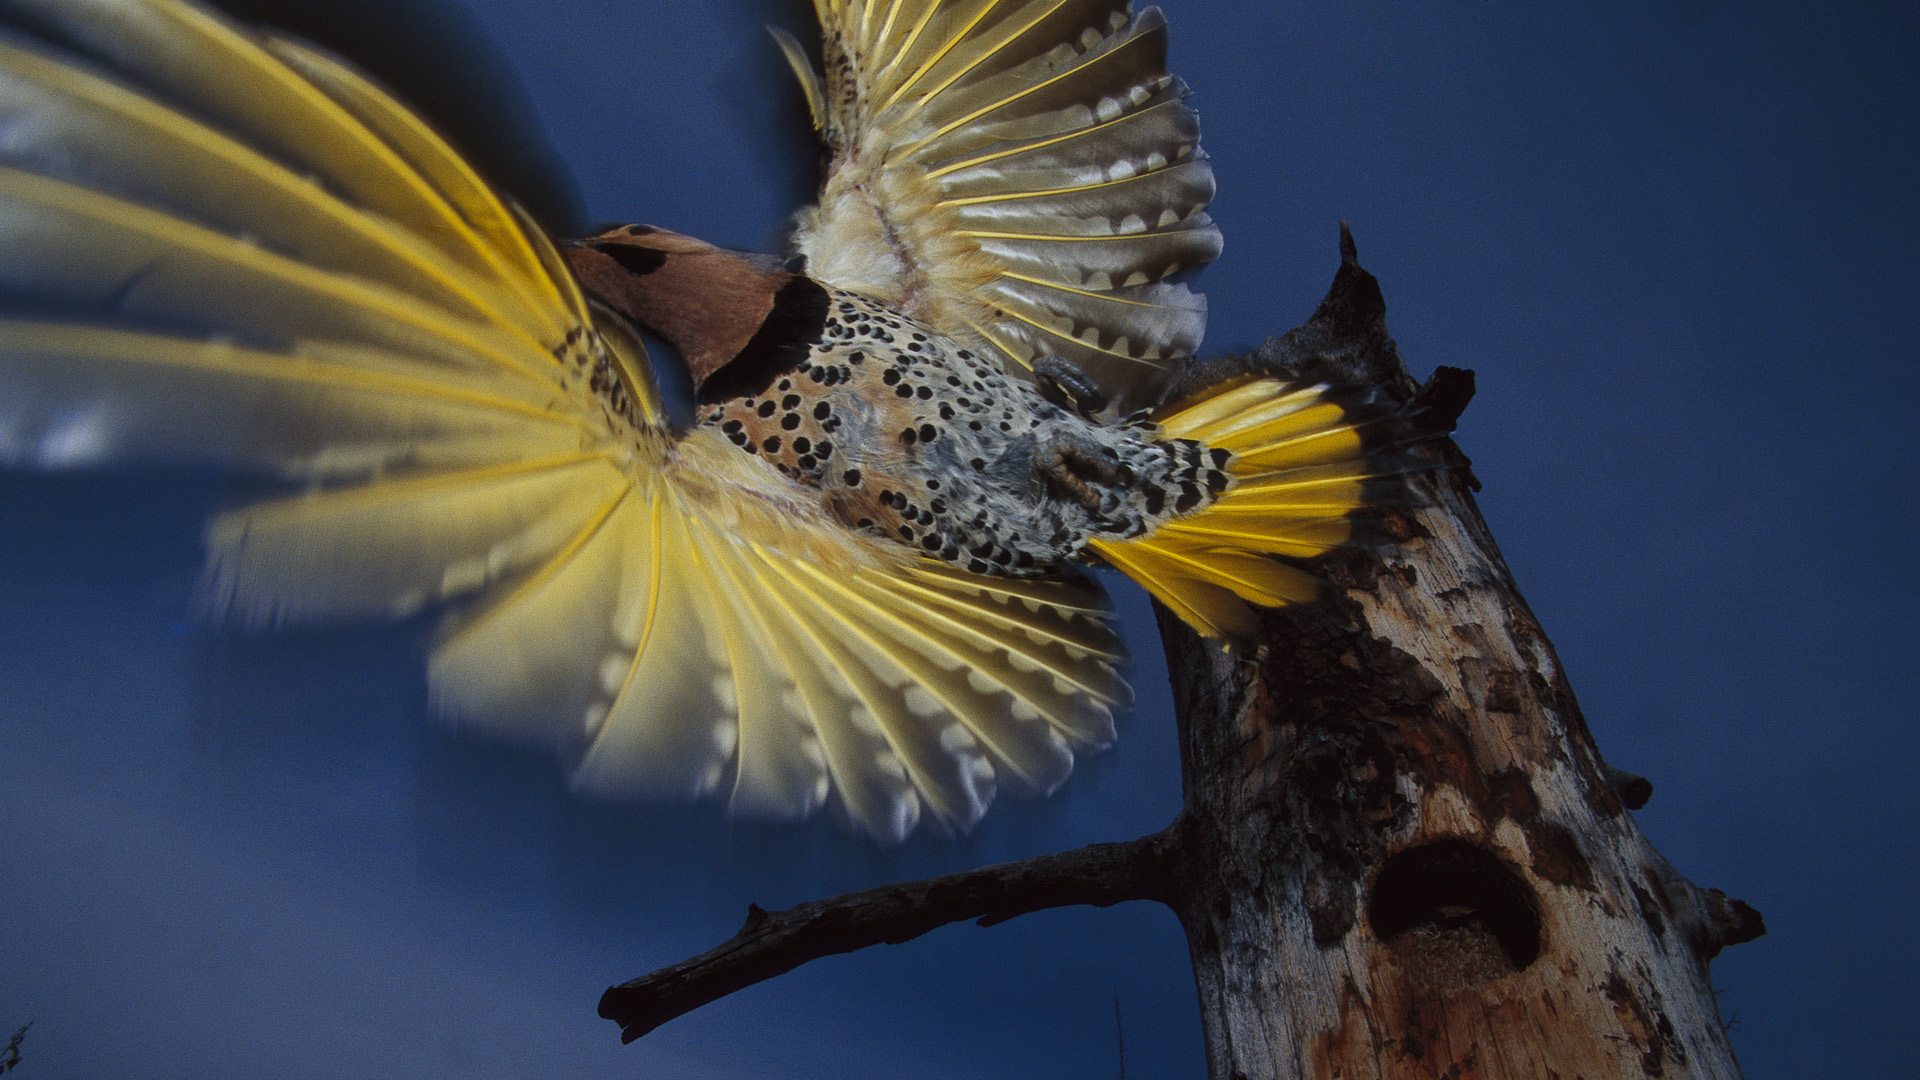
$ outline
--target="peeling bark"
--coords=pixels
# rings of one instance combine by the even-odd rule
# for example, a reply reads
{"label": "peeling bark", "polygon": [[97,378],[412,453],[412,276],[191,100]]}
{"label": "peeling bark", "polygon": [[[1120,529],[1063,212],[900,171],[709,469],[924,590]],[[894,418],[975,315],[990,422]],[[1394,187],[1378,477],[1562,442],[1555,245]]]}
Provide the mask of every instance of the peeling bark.
{"label": "peeling bark", "polygon": [[[1326,561],[1324,602],[1264,613],[1259,640],[1223,650],[1159,609],[1179,720],[1186,810],[1166,831],[1141,839],[753,915],[736,938],[702,956],[608,991],[601,1008],[630,1039],[687,1010],[816,957],[910,937],[963,918],[989,923],[1043,907],[1154,898],[1177,911],[1189,940],[1213,1080],[1583,1080],[1740,1077],[1713,999],[1707,964],[1722,949],[1765,932],[1748,905],[1688,882],[1657,853],[1626,812],[1645,805],[1653,786],[1602,761],[1551,646],[1518,591],[1471,496],[1479,486],[1457,446],[1436,436],[1414,447],[1427,463],[1381,520],[1394,543]],[[1313,319],[1249,357],[1196,367],[1185,387],[1256,369],[1380,391],[1414,423],[1447,432],[1472,393],[1471,373],[1441,369],[1424,388],[1413,385],[1385,328],[1381,293],[1342,229],[1342,269]]]}

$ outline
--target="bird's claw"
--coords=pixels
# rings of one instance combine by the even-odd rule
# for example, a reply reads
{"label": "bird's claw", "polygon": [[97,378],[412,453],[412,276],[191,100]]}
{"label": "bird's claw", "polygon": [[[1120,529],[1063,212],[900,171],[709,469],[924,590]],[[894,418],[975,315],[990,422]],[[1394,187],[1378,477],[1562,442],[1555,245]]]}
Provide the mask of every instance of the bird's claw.
{"label": "bird's claw", "polygon": [[1134,480],[1133,470],[1115,457],[1111,451],[1093,440],[1060,432],[1036,456],[1036,471],[1056,493],[1077,503],[1098,516],[1109,508],[1113,489],[1127,486]]}
{"label": "bird's claw", "polygon": [[1060,358],[1051,356],[1035,357],[1032,366],[1035,382],[1043,398],[1053,404],[1088,419],[1105,408],[1108,403],[1107,397],[1084,371]]}

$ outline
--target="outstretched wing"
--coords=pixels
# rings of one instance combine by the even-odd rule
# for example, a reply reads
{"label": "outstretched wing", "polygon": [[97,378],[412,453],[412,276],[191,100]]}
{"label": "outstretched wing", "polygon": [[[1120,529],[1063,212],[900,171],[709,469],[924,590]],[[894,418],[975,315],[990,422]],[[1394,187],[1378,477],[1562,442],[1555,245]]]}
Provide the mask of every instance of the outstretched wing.
{"label": "outstretched wing", "polygon": [[923,820],[963,830],[979,818],[999,783],[1048,790],[1064,779],[1075,753],[1111,739],[1111,706],[1125,693],[1097,594],[1077,584],[992,582],[897,553],[835,527],[806,492],[704,429],[678,438],[666,423],[644,349],[617,319],[590,306],[552,244],[497,195],[418,118],[341,62],[291,40],[252,34],[181,0],[0,0],[0,9],[35,36],[0,41],[0,463],[45,469],[155,458],[237,464],[300,484],[298,493],[222,515],[208,526],[207,596],[216,609],[257,625],[403,614],[457,600],[429,664],[435,702],[455,720],[561,748],[579,785],[597,792],[675,797],[723,793],[737,812],[795,817],[832,804],[881,841],[898,841]]}
{"label": "outstretched wing", "polygon": [[818,206],[804,213],[794,242],[815,278],[898,305],[1016,372],[1030,372],[1037,357],[1058,356],[1088,372],[1122,411],[1153,403],[1168,364],[1195,351],[1205,331],[1205,298],[1172,278],[1217,256],[1220,234],[1204,210],[1215,189],[1183,83],[1165,73],[1166,23],[1156,7],[1131,14],[1129,0],[814,0],[824,32],[824,80],[813,76],[790,39],[783,44],[802,78],[832,159]]}

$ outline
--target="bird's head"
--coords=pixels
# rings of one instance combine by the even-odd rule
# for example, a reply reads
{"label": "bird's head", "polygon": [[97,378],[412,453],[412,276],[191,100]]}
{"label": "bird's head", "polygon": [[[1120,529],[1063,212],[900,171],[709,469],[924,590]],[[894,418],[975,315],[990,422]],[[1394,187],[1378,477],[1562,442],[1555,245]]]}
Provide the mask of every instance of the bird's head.
{"label": "bird's head", "polygon": [[[776,257],[730,251],[687,236],[645,225],[623,225],[599,232],[566,248],[566,257],[584,287],[597,298],[681,352],[703,400],[734,396],[720,391],[774,363],[790,360],[793,347],[809,330],[817,335],[820,324],[809,317],[816,307],[824,320],[825,293],[816,283],[784,267]],[[728,369],[724,378],[712,379],[723,367]]]}

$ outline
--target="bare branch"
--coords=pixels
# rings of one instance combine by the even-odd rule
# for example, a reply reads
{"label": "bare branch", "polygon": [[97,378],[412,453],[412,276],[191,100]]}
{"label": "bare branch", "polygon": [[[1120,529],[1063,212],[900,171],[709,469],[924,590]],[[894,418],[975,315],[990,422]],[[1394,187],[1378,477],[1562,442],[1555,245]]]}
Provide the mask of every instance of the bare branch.
{"label": "bare branch", "polygon": [[818,958],[883,943],[898,944],[950,923],[975,918],[983,927],[1044,908],[1078,905],[1105,906],[1131,900],[1167,901],[1175,885],[1173,872],[1181,820],[1159,833],[1124,843],[1110,843],[812,902],[772,914],[752,904],[745,925],[732,939],[701,955],[606,990],[598,1014],[621,1025],[623,1042],[630,1042],[674,1018],[724,996]]}

